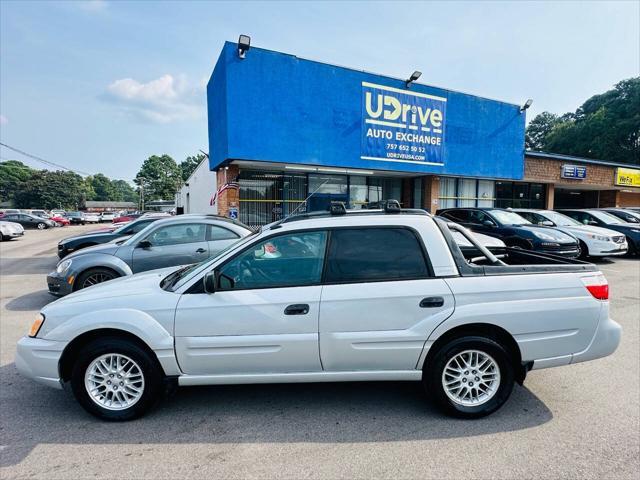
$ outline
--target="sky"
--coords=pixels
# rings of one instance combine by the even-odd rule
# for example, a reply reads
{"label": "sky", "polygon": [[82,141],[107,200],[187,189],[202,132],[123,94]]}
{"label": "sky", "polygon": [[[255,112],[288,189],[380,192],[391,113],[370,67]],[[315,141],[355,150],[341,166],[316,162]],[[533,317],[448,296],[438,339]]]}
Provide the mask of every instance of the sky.
{"label": "sky", "polygon": [[[67,2],[0,0],[0,142],[83,173],[103,173],[113,178],[132,179],[148,155],[168,153],[179,162],[201,150],[208,151],[205,87],[225,40],[236,41],[239,34],[251,35],[252,45],[312,59],[396,77],[405,77],[415,70],[423,71],[422,83],[519,104],[531,97],[534,101],[527,113],[528,121],[543,110],[560,114],[577,109],[588,97],[612,88],[618,81],[640,75],[640,1],[614,2],[506,2],[306,2],[108,1],[104,0]],[[17,159],[40,169],[44,165],[0,146],[0,160]]]}

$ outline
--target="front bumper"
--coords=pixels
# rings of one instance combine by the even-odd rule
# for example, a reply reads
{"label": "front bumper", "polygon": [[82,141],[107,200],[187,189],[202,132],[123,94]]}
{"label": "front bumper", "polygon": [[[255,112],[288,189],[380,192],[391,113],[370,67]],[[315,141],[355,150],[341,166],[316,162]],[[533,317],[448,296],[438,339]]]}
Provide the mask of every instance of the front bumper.
{"label": "front bumper", "polygon": [[564,257],[572,258],[576,258],[581,254],[580,249],[578,245],[569,245],[551,246],[547,246],[541,245],[537,251],[550,254],[557,255]]}
{"label": "front bumper", "polygon": [[[73,281],[75,280],[75,276],[67,277],[59,275],[57,272],[53,271],[47,277],[47,284],[49,292],[50,293],[57,296],[64,296],[69,294],[73,292]],[[69,279],[72,279],[70,284]]]}
{"label": "front bumper", "polygon": [[60,358],[67,344],[66,342],[51,341],[37,338],[33,338],[25,336],[18,341],[15,362],[17,370],[24,376],[44,385],[56,388],[61,389],[62,385],[60,380],[58,367]]}
{"label": "front bumper", "polygon": [[13,239],[14,238],[18,238],[22,236],[24,236],[24,231],[9,231],[11,232],[2,233],[3,236],[9,238]]}

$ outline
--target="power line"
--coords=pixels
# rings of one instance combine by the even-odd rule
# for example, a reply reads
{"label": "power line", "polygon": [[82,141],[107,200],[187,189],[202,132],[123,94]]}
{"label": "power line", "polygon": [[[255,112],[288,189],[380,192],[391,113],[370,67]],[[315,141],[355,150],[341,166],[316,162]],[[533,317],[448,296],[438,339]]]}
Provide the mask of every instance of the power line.
{"label": "power line", "polygon": [[81,175],[88,176],[92,174],[78,170],[75,170],[66,166],[49,161],[35,155],[30,154],[19,149],[11,146],[4,143],[0,142],[0,145],[22,155],[40,162],[49,166],[55,167],[60,169],[77,173]]}

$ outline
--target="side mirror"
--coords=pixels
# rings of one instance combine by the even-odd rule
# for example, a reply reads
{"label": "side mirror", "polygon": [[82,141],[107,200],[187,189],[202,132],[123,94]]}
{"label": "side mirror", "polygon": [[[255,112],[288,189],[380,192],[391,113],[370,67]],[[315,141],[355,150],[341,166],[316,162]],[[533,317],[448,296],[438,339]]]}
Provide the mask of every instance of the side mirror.
{"label": "side mirror", "polygon": [[140,248],[147,249],[151,248],[152,246],[151,242],[147,240],[142,240],[137,244],[136,248]]}
{"label": "side mirror", "polygon": [[210,272],[206,273],[203,279],[204,287],[204,291],[209,294],[211,294],[215,293],[217,280],[217,275],[215,271],[212,272]]}
{"label": "side mirror", "polygon": [[549,220],[544,220],[539,223],[540,225],[552,227],[555,226],[554,222],[553,222]]}
{"label": "side mirror", "polygon": [[483,223],[483,225],[490,227],[491,227],[495,226],[494,222],[493,222],[490,220],[484,220]]}
{"label": "side mirror", "polygon": [[598,224],[598,222],[593,220],[591,220],[587,223],[590,225],[592,225],[597,226]]}

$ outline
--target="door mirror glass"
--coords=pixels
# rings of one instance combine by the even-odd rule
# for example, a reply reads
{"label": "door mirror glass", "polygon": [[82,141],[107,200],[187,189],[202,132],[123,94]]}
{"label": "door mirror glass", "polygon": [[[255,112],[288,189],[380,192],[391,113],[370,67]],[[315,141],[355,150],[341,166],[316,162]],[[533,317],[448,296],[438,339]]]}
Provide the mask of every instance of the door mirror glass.
{"label": "door mirror glass", "polygon": [[152,245],[150,241],[146,240],[142,240],[137,244],[137,248],[149,249]]}
{"label": "door mirror glass", "polygon": [[204,287],[204,291],[209,294],[215,293],[216,287],[216,272],[214,271],[215,272],[210,272],[206,273],[203,279]]}

